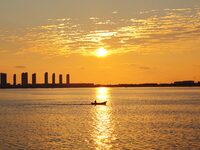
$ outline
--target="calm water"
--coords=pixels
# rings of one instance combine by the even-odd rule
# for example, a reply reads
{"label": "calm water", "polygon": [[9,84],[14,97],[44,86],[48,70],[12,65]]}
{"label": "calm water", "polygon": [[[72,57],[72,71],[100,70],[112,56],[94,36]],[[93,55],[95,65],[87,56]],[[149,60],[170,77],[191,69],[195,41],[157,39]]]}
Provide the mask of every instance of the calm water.
{"label": "calm water", "polygon": [[[0,149],[192,149],[200,149],[200,88],[95,88],[88,88],[84,89],[40,89],[0,90]],[[87,105],[94,99],[101,101],[108,100],[108,106],[97,106]]]}

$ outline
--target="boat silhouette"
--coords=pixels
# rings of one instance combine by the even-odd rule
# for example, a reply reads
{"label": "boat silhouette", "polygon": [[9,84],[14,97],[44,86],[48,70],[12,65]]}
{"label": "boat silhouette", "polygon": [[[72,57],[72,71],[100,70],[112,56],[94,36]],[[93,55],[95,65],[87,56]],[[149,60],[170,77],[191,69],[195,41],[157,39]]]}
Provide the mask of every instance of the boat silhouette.
{"label": "boat silhouette", "polygon": [[102,102],[98,102],[94,101],[96,102],[91,102],[91,105],[106,105],[107,101]]}

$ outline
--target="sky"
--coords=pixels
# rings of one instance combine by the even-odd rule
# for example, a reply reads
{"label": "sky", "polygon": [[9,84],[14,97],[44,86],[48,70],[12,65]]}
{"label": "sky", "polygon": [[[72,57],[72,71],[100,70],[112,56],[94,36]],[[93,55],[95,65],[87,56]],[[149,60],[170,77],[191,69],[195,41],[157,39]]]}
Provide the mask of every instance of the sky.
{"label": "sky", "polygon": [[[20,74],[25,71],[29,72],[29,82],[31,82],[31,73],[37,73],[38,82],[43,82],[44,72],[48,71],[50,75],[55,72],[58,80],[58,74],[71,74],[71,82],[78,83],[76,82],[107,84],[130,83],[160,83],[171,82],[179,80],[189,80],[200,81],[200,0],[99,0],[29,0],[0,0],[0,72],[4,72],[8,73],[8,81],[12,83],[12,74],[17,73],[18,84],[20,81]],[[106,51],[105,55],[100,57],[97,52],[100,48]]]}

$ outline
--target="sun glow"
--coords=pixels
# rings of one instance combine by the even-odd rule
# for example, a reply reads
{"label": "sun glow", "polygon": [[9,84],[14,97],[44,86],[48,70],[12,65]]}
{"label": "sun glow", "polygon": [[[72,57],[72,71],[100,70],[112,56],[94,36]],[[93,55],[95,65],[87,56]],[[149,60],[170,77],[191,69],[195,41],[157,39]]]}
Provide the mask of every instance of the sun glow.
{"label": "sun glow", "polygon": [[96,56],[101,57],[105,57],[108,53],[108,51],[104,48],[100,48],[96,50]]}

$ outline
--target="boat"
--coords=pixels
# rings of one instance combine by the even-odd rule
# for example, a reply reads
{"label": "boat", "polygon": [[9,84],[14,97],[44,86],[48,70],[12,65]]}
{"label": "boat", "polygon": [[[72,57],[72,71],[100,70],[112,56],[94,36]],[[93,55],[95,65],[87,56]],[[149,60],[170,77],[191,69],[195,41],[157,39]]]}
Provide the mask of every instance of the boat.
{"label": "boat", "polygon": [[107,101],[101,102],[99,103],[95,101],[96,102],[91,102],[91,105],[106,105]]}

